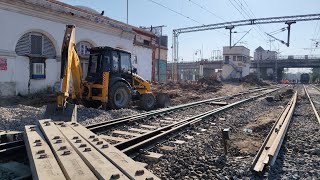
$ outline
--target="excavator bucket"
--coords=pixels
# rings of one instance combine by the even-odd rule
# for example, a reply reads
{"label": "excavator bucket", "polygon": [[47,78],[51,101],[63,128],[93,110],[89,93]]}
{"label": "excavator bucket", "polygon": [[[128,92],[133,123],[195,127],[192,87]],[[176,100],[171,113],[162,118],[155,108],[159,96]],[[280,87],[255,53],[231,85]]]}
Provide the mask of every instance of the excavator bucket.
{"label": "excavator bucket", "polygon": [[171,101],[169,95],[166,93],[158,93],[156,96],[156,104],[158,108],[165,108],[171,106]]}
{"label": "excavator bucket", "polygon": [[54,121],[74,122],[78,121],[77,120],[77,105],[68,103],[66,107],[64,108],[58,108],[56,104],[49,104],[47,105],[44,117],[47,119],[51,119]]}

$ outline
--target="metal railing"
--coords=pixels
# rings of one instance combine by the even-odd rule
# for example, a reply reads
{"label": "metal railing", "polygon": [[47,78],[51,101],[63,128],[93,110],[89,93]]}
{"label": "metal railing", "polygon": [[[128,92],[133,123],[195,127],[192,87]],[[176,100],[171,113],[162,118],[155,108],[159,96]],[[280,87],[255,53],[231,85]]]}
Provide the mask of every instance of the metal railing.
{"label": "metal railing", "polygon": [[262,60],[252,60],[255,61],[263,61],[278,60],[298,60],[313,59],[320,59],[320,55],[282,55],[284,56],[279,56],[268,59]]}

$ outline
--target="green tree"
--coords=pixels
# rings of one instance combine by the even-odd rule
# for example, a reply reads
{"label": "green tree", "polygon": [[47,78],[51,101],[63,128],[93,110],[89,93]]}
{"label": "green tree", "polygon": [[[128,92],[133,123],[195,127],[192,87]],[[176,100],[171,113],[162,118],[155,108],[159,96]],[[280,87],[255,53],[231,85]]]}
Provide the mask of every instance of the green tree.
{"label": "green tree", "polygon": [[312,82],[318,82],[320,79],[320,68],[313,68],[312,71],[311,76],[312,78],[311,77]]}

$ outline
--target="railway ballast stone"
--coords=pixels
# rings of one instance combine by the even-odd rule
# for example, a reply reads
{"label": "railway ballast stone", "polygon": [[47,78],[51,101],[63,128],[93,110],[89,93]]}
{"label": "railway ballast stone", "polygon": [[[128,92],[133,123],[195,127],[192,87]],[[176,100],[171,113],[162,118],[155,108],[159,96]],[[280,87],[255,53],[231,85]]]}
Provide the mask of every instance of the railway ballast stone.
{"label": "railway ballast stone", "polygon": [[[10,106],[0,107],[0,130],[12,130],[23,131],[25,125],[33,125],[37,124],[37,121],[44,118],[45,106],[40,107],[36,107],[24,105],[14,105]],[[84,106],[79,106],[78,111],[78,122],[84,125],[101,122],[104,121],[108,121],[113,119],[128,116],[139,112],[136,110],[129,109],[111,110],[107,111],[99,109],[88,108],[82,107]]]}

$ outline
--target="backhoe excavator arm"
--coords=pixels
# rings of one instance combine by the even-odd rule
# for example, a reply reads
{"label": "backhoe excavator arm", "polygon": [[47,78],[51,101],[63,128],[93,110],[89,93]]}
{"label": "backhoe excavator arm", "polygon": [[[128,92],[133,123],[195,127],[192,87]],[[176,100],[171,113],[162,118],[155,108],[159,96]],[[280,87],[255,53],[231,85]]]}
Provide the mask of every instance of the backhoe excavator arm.
{"label": "backhoe excavator arm", "polygon": [[77,121],[77,107],[75,104],[67,103],[67,98],[69,97],[70,77],[71,73],[73,82],[72,87],[72,99],[80,100],[81,92],[81,84],[82,70],[80,64],[79,58],[76,52],[75,47],[75,25],[66,25],[66,28],[61,51],[61,63],[60,82],[59,93],[58,91],[57,99],[55,104],[48,104],[45,111],[44,118],[49,119],[56,121]]}
{"label": "backhoe excavator arm", "polygon": [[72,99],[74,99],[79,100],[81,95],[81,83],[82,71],[79,58],[75,49],[75,26],[73,25],[66,25],[66,28],[62,46],[61,55],[61,64],[60,83],[59,92],[57,98],[57,107],[60,108],[65,108],[67,99],[69,96],[70,78],[70,74],[72,74],[72,78],[73,82],[72,87]]}

